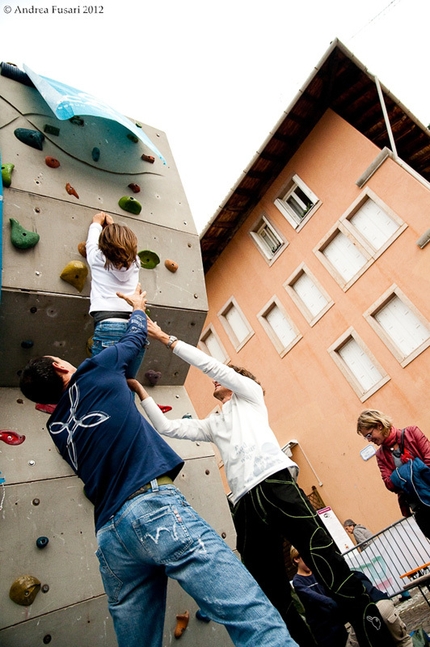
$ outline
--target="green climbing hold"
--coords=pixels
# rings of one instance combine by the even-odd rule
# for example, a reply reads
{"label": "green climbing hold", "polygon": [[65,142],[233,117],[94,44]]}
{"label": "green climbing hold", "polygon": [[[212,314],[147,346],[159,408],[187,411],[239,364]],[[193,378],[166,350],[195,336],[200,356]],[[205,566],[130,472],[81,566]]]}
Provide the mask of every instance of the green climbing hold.
{"label": "green climbing hold", "polygon": [[133,197],[129,196],[123,196],[118,203],[120,207],[126,211],[131,213],[135,215],[139,215],[143,206]]}
{"label": "green climbing hold", "polygon": [[60,278],[72,285],[80,292],[81,292],[84,286],[88,273],[88,268],[84,262],[76,260],[68,263],[63,270],[60,276]]}
{"label": "green climbing hold", "polygon": [[41,132],[34,130],[27,129],[23,128],[18,128],[13,132],[19,141],[39,150],[43,150],[43,144],[45,137]]}
{"label": "green climbing hold", "polygon": [[2,179],[4,188],[5,187],[10,187],[11,183],[11,178],[12,172],[14,168],[14,164],[10,163],[6,164],[3,164],[1,167]]}
{"label": "green climbing hold", "polygon": [[14,247],[21,249],[28,249],[34,247],[38,242],[40,238],[39,234],[27,230],[16,220],[10,217],[9,221],[11,226],[11,241]]}
{"label": "green climbing hold", "polygon": [[160,263],[160,259],[158,255],[154,252],[149,250],[144,250],[138,253],[141,262],[141,266],[145,269],[153,269]]}

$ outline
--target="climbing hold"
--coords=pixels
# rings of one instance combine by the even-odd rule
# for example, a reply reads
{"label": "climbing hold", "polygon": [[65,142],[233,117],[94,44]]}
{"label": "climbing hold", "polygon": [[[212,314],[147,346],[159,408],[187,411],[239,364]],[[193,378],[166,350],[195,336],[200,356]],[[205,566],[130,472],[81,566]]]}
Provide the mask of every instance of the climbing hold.
{"label": "climbing hold", "polygon": [[36,541],[36,545],[39,549],[43,549],[44,548],[48,545],[49,541],[49,538],[45,536],[40,536],[42,537],[38,537]]}
{"label": "climbing hold", "polygon": [[60,166],[60,162],[55,158],[50,156],[48,156],[45,158],[45,162],[48,167],[53,168],[57,168]]}
{"label": "climbing hold", "polygon": [[13,245],[17,248],[22,249],[26,249],[34,247],[38,242],[40,238],[39,234],[35,232],[31,232],[22,227],[18,221],[10,217],[11,233],[11,241]]}
{"label": "climbing hold", "polygon": [[138,143],[139,140],[137,136],[132,133],[128,133],[126,137],[134,143]]}
{"label": "climbing hold", "polygon": [[27,129],[23,128],[18,128],[13,132],[19,141],[39,150],[43,150],[43,144],[45,137],[41,132],[34,130]]}
{"label": "climbing hold", "polygon": [[59,136],[60,132],[60,129],[57,127],[47,124],[45,124],[44,127],[44,132],[45,132],[52,135]]}
{"label": "climbing hold", "polygon": [[93,161],[97,162],[99,160],[100,156],[100,149],[96,147],[95,146],[92,150],[92,153],[91,153]]}
{"label": "climbing hold", "polygon": [[72,187],[70,183],[67,183],[65,187],[68,194],[71,195],[75,196],[78,200],[79,198],[79,196],[75,189]]}
{"label": "climbing hold", "polygon": [[70,123],[81,126],[84,126],[84,119],[78,116],[73,116],[73,117],[69,119]]}
{"label": "climbing hold", "polygon": [[186,611],[182,614],[177,614],[176,617],[177,622],[174,633],[175,638],[180,638],[186,629],[188,625],[189,619],[189,613],[190,612]]}
{"label": "climbing hold", "polygon": [[25,435],[18,434],[17,432],[9,430],[0,430],[0,440],[4,442],[9,445],[18,445],[22,444],[25,440]]}
{"label": "climbing hold", "polygon": [[34,343],[32,340],[23,340],[21,343],[21,347],[24,349],[28,349],[33,347]]}
{"label": "climbing hold", "polygon": [[189,413],[187,413],[183,415],[182,418],[185,419],[191,419],[192,417],[193,416]]}
{"label": "climbing hold", "polygon": [[118,203],[120,207],[126,211],[131,213],[135,215],[139,215],[141,211],[142,207],[140,203],[134,198],[130,196],[123,196]]}
{"label": "climbing hold", "polygon": [[172,410],[172,407],[168,405],[161,405],[159,404],[157,405],[163,413],[166,413]]}
{"label": "climbing hold", "polygon": [[155,157],[150,155],[142,154],[141,159],[150,163],[152,163],[151,164],[155,162]]}
{"label": "climbing hold", "polygon": [[80,292],[81,292],[84,286],[88,273],[88,268],[84,262],[80,261],[70,261],[65,267],[61,273],[60,278],[72,285]]}
{"label": "climbing hold", "polygon": [[78,251],[82,257],[86,258],[87,254],[86,253],[86,243],[84,242],[82,242],[77,245]]}
{"label": "climbing hold", "polygon": [[87,357],[91,357],[92,356],[93,336],[89,337],[86,343],[86,353]]}
{"label": "climbing hold", "polygon": [[137,253],[139,257],[141,262],[141,266],[146,269],[153,269],[160,263],[160,259],[156,253],[152,251],[148,250],[144,250]]}
{"label": "climbing hold", "polygon": [[195,615],[198,620],[202,621],[207,623],[210,622],[210,618],[206,615],[199,609],[198,608]]}
{"label": "climbing hold", "polygon": [[57,404],[42,404],[38,403],[35,405],[35,409],[42,412],[46,413],[51,414],[55,411],[56,405]]}
{"label": "climbing hold", "polygon": [[148,380],[151,386],[155,386],[158,382],[161,377],[161,372],[153,371],[155,370],[149,369],[145,374],[145,376]]}
{"label": "climbing hold", "polygon": [[10,163],[6,164],[3,164],[1,167],[2,179],[4,188],[5,187],[10,187],[11,183],[11,177],[14,166],[14,164]]}
{"label": "climbing hold", "polygon": [[139,185],[134,183],[131,183],[127,186],[135,193],[139,193],[140,191],[140,187]]}
{"label": "climbing hold", "polygon": [[177,271],[178,267],[178,263],[172,260],[168,259],[166,259],[164,263],[165,267],[171,272],[174,273]]}
{"label": "climbing hold", "polygon": [[30,606],[33,602],[40,589],[41,583],[36,577],[29,575],[24,575],[17,578],[13,583],[10,589],[9,596],[11,600],[20,605],[25,606]]}

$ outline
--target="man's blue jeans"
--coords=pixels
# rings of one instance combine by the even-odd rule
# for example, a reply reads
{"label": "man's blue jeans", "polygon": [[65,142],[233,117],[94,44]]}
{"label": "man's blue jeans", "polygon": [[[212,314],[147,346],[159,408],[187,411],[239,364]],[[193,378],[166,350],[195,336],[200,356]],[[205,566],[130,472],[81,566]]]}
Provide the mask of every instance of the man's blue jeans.
{"label": "man's blue jeans", "polygon": [[226,544],[189,504],[179,490],[173,485],[158,485],[152,481],[153,489],[126,502],[114,517],[97,532],[100,569],[117,637],[119,647],[161,647],[165,614],[167,577],[176,579],[186,592],[193,597],[204,614],[214,621],[225,626],[234,644],[240,647],[298,647],[296,642],[292,640],[280,615],[270,603],[253,578]]}
{"label": "man's blue jeans", "polygon": [[[128,320],[114,320],[103,320],[96,324],[93,336],[93,342],[91,350],[91,353],[93,357],[100,353],[105,348],[113,345],[121,339],[127,330]],[[140,352],[129,366],[126,376],[128,378],[135,378],[138,371],[143,360],[146,349],[146,344]]]}

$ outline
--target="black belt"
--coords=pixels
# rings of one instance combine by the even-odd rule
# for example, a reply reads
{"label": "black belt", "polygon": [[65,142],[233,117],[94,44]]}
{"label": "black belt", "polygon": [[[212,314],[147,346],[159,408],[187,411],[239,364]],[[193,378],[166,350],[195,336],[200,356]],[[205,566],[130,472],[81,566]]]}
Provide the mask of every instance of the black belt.
{"label": "black belt", "polygon": [[[151,483],[147,483],[132,494],[126,499],[129,500],[134,498],[142,494],[147,492],[152,489],[152,487]],[[162,485],[173,484],[173,480],[168,476],[164,475],[155,479],[157,481],[158,485]]]}

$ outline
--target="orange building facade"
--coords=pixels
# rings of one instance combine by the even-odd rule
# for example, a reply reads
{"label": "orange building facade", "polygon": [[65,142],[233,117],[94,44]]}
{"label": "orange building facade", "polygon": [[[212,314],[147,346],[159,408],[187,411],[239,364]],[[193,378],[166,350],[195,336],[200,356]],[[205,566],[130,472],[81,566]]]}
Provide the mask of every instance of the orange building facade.
{"label": "orange building facade", "polygon": [[[349,517],[377,532],[401,517],[396,496],[385,489],[374,455],[369,457],[366,442],[356,434],[356,420],[363,408],[377,408],[390,415],[396,427],[415,424],[430,436],[429,378],[430,374],[430,248],[421,242],[430,222],[430,185],[424,175],[413,170],[398,154],[376,144],[330,106],[325,109],[298,146],[249,207],[243,209],[241,222],[236,220],[234,234],[224,241],[206,273],[209,309],[199,347],[227,362],[247,367],[265,387],[270,423],[280,443],[300,467],[299,483],[308,495],[314,486],[326,506],[330,506],[341,522]],[[209,414],[215,407],[210,380],[192,367],[185,384],[199,418]],[[224,212],[220,210],[201,237],[203,253],[205,241]],[[250,173],[246,173],[235,188],[245,187]]]}

